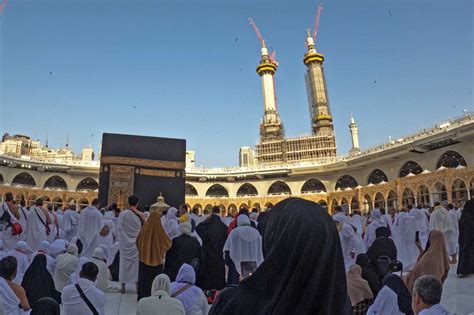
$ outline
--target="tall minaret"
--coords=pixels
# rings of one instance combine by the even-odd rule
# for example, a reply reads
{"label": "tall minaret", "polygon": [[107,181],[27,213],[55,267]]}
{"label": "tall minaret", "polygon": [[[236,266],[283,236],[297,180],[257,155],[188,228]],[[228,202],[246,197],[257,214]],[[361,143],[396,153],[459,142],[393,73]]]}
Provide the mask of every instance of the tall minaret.
{"label": "tall minaret", "polygon": [[324,56],[316,51],[314,41],[308,29],[308,36],[306,41],[308,49],[307,53],[304,56],[304,63],[307,67],[307,71],[305,76],[307,88],[311,119],[312,133],[316,135],[334,136],[333,122],[328,100],[328,96],[323,66]]}
{"label": "tall minaret", "polygon": [[353,116],[351,115],[349,127],[351,135],[352,143],[352,147],[349,152],[350,155],[352,155],[356,154],[360,152],[359,142],[358,133],[358,127]]}
{"label": "tall minaret", "polygon": [[261,50],[261,59],[259,64],[256,69],[256,72],[260,75],[262,83],[262,88],[264,107],[264,115],[260,127],[260,133],[261,141],[283,140],[284,134],[283,124],[277,111],[274,78],[277,68],[277,64],[269,55],[264,41],[263,44]]}

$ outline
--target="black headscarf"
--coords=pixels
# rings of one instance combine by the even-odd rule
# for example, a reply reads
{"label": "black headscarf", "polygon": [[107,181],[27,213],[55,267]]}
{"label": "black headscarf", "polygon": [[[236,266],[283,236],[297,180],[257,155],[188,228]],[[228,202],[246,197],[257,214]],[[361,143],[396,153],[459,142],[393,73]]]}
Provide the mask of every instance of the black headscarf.
{"label": "black headscarf", "polygon": [[331,217],[319,204],[298,198],[289,198],[277,204],[268,214],[263,242],[266,256],[263,262],[251,276],[241,282],[237,288],[230,290],[228,295],[220,299],[218,305],[211,310],[210,314],[329,314],[333,315],[346,314],[352,314],[350,303],[347,292],[346,277],[340,241],[336,227]]}
{"label": "black headscarf", "polygon": [[410,293],[404,283],[402,279],[398,275],[392,274],[388,274],[384,279],[382,284],[387,286],[396,293],[399,310],[406,315],[412,315],[413,313],[411,305],[411,297]]}
{"label": "black headscarf", "polygon": [[375,230],[376,238],[381,237],[390,237],[391,235],[390,231],[387,227],[381,226],[383,227],[379,227]]}
{"label": "black headscarf", "polygon": [[53,299],[48,297],[44,297],[44,298],[39,299],[34,306],[30,314],[31,315],[60,315],[60,307],[58,303]]}
{"label": "black headscarf", "polygon": [[459,223],[459,259],[457,271],[457,274],[461,275],[465,275],[474,274],[474,208],[474,200],[468,200],[465,204],[463,209]]}
{"label": "black headscarf", "polygon": [[41,254],[37,254],[26,271],[23,278],[21,285],[25,290],[30,305],[34,307],[36,302],[40,299],[44,297],[48,297],[53,298],[56,302],[61,303],[61,299],[60,294],[55,288],[54,282],[52,277],[46,267],[47,263],[47,259],[45,255]]}
{"label": "black headscarf", "polygon": [[380,290],[380,281],[376,271],[374,267],[370,264],[369,259],[369,258],[366,254],[362,253],[357,256],[356,260],[356,264],[360,266],[362,269],[362,278],[366,280],[368,283],[375,298]]}
{"label": "black headscarf", "polygon": [[265,227],[268,215],[269,212],[267,211],[260,213],[257,219],[257,229],[262,237],[263,237],[265,229]]}

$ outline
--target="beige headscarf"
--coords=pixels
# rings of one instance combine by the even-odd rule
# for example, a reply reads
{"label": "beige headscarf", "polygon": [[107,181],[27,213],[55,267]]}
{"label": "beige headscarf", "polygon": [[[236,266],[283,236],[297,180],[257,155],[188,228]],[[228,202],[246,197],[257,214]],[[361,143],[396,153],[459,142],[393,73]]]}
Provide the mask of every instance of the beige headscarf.
{"label": "beige headscarf", "polygon": [[157,266],[162,264],[166,252],[171,246],[171,241],[167,235],[161,223],[161,215],[158,211],[153,211],[141,230],[136,240],[137,247],[139,254],[139,260],[149,266]]}
{"label": "beige headscarf", "polygon": [[348,294],[350,298],[352,307],[363,301],[367,299],[373,299],[373,294],[369,286],[367,281],[362,278],[362,268],[358,265],[353,265],[348,271],[346,276],[347,282]]}
{"label": "beige headscarf", "polygon": [[424,275],[431,275],[437,277],[442,283],[446,278],[446,276],[450,268],[448,255],[444,238],[444,234],[439,230],[432,230],[429,236],[429,245],[421,257],[416,264],[413,270],[406,279],[406,284],[411,294],[412,292],[415,280]]}

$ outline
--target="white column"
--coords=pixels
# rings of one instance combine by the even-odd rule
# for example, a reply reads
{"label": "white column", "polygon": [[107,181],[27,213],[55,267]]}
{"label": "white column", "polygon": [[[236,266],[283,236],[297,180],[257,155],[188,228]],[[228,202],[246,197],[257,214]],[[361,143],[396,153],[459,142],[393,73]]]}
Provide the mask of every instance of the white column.
{"label": "white column", "polygon": [[275,99],[275,91],[273,81],[273,77],[270,73],[266,73],[261,76],[264,106],[264,110],[267,111],[267,110],[271,110],[275,111],[276,110]]}

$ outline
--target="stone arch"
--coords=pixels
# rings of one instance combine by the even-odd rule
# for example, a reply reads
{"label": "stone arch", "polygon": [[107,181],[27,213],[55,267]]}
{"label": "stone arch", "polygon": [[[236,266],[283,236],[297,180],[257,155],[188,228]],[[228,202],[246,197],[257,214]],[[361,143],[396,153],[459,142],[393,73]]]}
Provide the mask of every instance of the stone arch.
{"label": "stone arch", "polygon": [[60,176],[56,175],[54,175],[47,179],[43,187],[43,189],[57,189],[66,190],[68,189],[66,181]]}
{"label": "stone arch", "polygon": [[195,197],[198,196],[198,193],[195,187],[192,185],[188,183],[186,183],[185,186],[185,195],[187,196],[191,196]]}
{"label": "stone arch", "polygon": [[381,192],[377,192],[374,199],[374,207],[377,208],[384,208],[385,206],[385,199],[382,193]]}
{"label": "stone arch", "polygon": [[281,181],[276,181],[270,186],[267,193],[269,194],[267,195],[291,195],[291,191],[289,186],[285,183]]}
{"label": "stone arch", "polygon": [[355,179],[355,178],[349,175],[342,175],[337,181],[335,187],[336,190],[343,190],[347,188],[355,188],[358,186],[358,182]]}
{"label": "stone arch", "polygon": [[268,201],[265,205],[265,209],[268,210],[272,208],[274,206],[273,203],[269,202]]}
{"label": "stone arch", "polygon": [[198,204],[194,204],[192,208],[194,209],[198,209],[199,213],[202,213],[203,208],[201,204],[197,203]]}
{"label": "stone arch", "polygon": [[373,205],[371,196],[369,194],[365,194],[363,198],[363,208],[364,212],[368,212],[372,210],[373,209]]}
{"label": "stone arch", "polygon": [[77,186],[76,191],[93,191],[97,190],[99,186],[98,182],[94,179],[90,177],[88,177],[81,180]]}
{"label": "stone arch", "polygon": [[1,172],[0,174],[0,184],[3,184],[4,182],[3,174]]}
{"label": "stone arch", "polygon": [[460,166],[463,167],[467,167],[467,163],[462,155],[455,151],[448,151],[441,155],[437,162],[436,169],[439,169],[440,167],[449,168],[455,168]]}
{"label": "stone arch", "polygon": [[374,169],[369,175],[367,180],[367,184],[372,184],[374,185],[379,184],[383,182],[388,182],[388,178],[386,174],[381,170],[379,169]]}
{"label": "stone arch", "polygon": [[212,210],[213,206],[210,204],[206,204],[205,209],[209,211],[210,213]]}
{"label": "stone arch", "polygon": [[218,205],[220,206],[218,206],[220,210],[221,213],[226,211],[226,209],[225,205],[221,204]]}
{"label": "stone arch", "polygon": [[468,196],[467,195],[467,190],[466,183],[462,180],[458,178],[453,181],[452,186],[452,201],[460,204],[466,201],[467,201]]}
{"label": "stone arch", "polygon": [[405,188],[402,194],[402,205],[403,207],[407,207],[409,205],[414,205],[415,203],[415,197],[414,193],[409,187]]}
{"label": "stone arch", "polygon": [[441,182],[437,182],[434,186],[434,190],[432,194],[433,198],[433,202],[441,202],[439,203],[447,202],[448,199],[446,186],[442,183]]}
{"label": "stone arch", "polygon": [[248,204],[244,203],[242,203],[241,205],[240,203],[239,210],[241,209],[245,209],[249,210],[249,208]]}
{"label": "stone arch", "polygon": [[398,205],[397,196],[396,192],[392,190],[390,190],[387,196],[387,208],[386,210],[393,208],[397,209]]}
{"label": "stone arch", "polygon": [[257,196],[258,194],[258,192],[255,186],[249,183],[244,183],[238,188],[237,193],[236,192],[237,197],[250,196]]}
{"label": "stone arch", "polygon": [[36,202],[37,196],[33,194],[31,194],[28,196],[28,200],[26,202],[26,206],[29,207],[34,206]]}
{"label": "stone arch", "polygon": [[334,198],[331,202],[331,212],[333,212],[335,207],[338,206],[338,201],[335,199]]}
{"label": "stone arch", "polygon": [[12,181],[12,185],[17,185],[30,187],[34,187],[36,186],[36,182],[32,175],[26,172],[22,172],[22,173],[17,174]]}
{"label": "stone arch", "polygon": [[430,193],[428,187],[424,185],[420,185],[417,189],[417,204],[423,207],[426,207],[430,205]]}
{"label": "stone arch", "polygon": [[315,178],[311,178],[304,183],[301,189],[301,192],[302,194],[309,193],[326,192],[326,188],[324,184],[319,180]]}
{"label": "stone arch", "polygon": [[220,198],[225,197],[229,197],[229,194],[226,188],[219,184],[215,184],[208,188],[205,195],[207,197],[218,197]]}
{"label": "stone arch", "polygon": [[410,160],[409,160],[402,166],[399,172],[399,177],[405,177],[410,174],[417,175],[423,172],[423,169],[420,164],[414,161]]}

